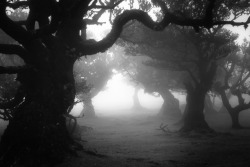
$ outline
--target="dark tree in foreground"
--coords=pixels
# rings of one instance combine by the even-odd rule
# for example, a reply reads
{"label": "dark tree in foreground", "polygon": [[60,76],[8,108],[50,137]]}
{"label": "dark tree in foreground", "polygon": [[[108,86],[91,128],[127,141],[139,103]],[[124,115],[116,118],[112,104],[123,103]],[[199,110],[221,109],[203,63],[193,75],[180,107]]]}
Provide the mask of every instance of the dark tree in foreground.
{"label": "dark tree in foreground", "polygon": [[[237,129],[243,128],[240,124],[239,119],[239,115],[241,112],[250,108],[250,102],[247,100],[250,94],[249,87],[250,70],[249,57],[249,43],[245,42],[241,48],[241,51],[237,52],[233,52],[227,59],[225,59],[224,63],[221,68],[224,72],[224,76],[218,76],[220,77],[220,81],[216,82],[215,87],[214,89],[220,94],[223,104],[231,117],[232,121],[232,128]],[[228,92],[229,94],[230,92],[233,96],[237,98],[237,104],[231,104],[229,100],[231,96],[227,97]]]}
{"label": "dark tree in foreground", "polygon": [[[230,24],[235,25],[246,25],[250,22],[236,23],[233,21],[225,21],[224,18],[215,17],[218,9],[230,10],[228,3],[220,3],[215,0],[199,1],[204,12],[201,16],[193,17],[191,13],[183,15],[175,12],[169,8],[164,1],[156,0],[152,1],[162,7],[162,20],[159,22],[154,22],[147,13],[139,10],[133,10],[125,11],[114,19],[112,29],[108,35],[99,42],[86,39],[86,25],[92,21],[96,22],[95,11],[91,12],[93,8],[99,8],[101,13],[105,9],[111,9],[121,2],[112,0],[109,4],[98,5],[103,1],[93,0],[29,0],[25,1],[13,0],[0,0],[0,29],[16,41],[14,44],[0,43],[0,53],[7,54],[15,54],[22,58],[25,63],[25,66],[7,67],[0,67],[0,73],[17,74],[17,79],[20,83],[15,98],[5,103],[1,104],[1,108],[12,110],[10,122],[1,139],[0,148],[1,165],[6,167],[21,164],[25,166],[38,166],[42,164],[48,164],[52,165],[63,161],[66,155],[70,153],[74,153],[78,146],[72,139],[67,131],[65,117],[68,113],[68,109],[74,104],[75,94],[75,87],[73,71],[74,62],[80,57],[95,54],[99,52],[103,52],[113,45],[121,33],[123,25],[132,20],[137,20],[141,22],[146,26],[157,31],[161,31],[170,24],[176,24],[184,26],[192,26],[196,30],[204,28],[210,29],[214,25]],[[29,8],[28,18],[24,20],[12,20],[9,16],[9,9],[25,8]],[[249,2],[235,0],[236,4]],[[89,16],[89,18],[84,20],[83,18]]]}

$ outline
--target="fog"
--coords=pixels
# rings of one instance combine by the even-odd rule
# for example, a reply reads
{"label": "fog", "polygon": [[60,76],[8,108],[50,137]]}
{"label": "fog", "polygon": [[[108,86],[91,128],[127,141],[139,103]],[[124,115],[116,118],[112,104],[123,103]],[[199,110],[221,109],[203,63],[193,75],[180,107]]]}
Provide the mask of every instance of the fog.
{"label": "fog", "polygon": [[[141,120],[143,122],[147,121],[152,118],[156,123],[154,127],[158,126],[162,123],[167,124],[175,124],[182,117],[174,118],[167,118],[157,117],[164,101],[161,96],[156,96],[152,94],[144,92],[143,88],[139,89],[138,95],[139,101],[142,108],[138,109],[134,108],[133,96],[135,92],[135,87],[134,85],[124,81],[125,77],[120,74],[116,74],[108,81],[105,89],[97,94],[92,100],[95,112],[96,117],[101,118],[108,118],[123,121],[134,120],[138,120],[138,124]],[[213,97],[210,96],[211,101],[213,101],[213,107],[219,114],[215,117],[216,116],[210,116],[205,114],[209,126],[218,130],[226,131],[230,129],[231,123],[231,119],[227,111],[220,113],[218,112],[223,106],[221,98],[219,96]],[[177,100],[178,98],[180,111],[183,114],[186,104],[186,94],[172,91],[172,93]],[[243,125],[250,126],[249,122],[250,118],[250,114],[248,110],[247,110],[240,113],[240,121]],[[84,105],[83,103],[79,103],[75,105],[70,114],[77,117],[83,112]],[[232,95],[229,100],[233,107],[237,105],[238,101],[236,97]],[[78,118],[88,122],[94,119],[82,117],[84,118]],[[249,96],[243,95],[247,104],[250,100]],[[171,127],[176,130],[181,127],[175,126]],[[150,117],[155,115],[155,118]]]}
{"label": "fog", "polygon": [[[118,74],[114,76],[107,82],[106,89],[102,91],[96,96],[92,99],[92,100],[95,110],[97,116],[110,116],[129,115],[134,113],[133,108],[133,99],[132,97],[134,93],[135,89],[133,86],[123,82],[124,78],[122,75]],[[141,105],[145,109],[144,113],[150,115],[158,113],[159,109],[161,108],[163,101],[164,100],[160,97],[156,97],[150,94],[146,93],[145,93],[143,89],[140,89],[138,93],[139,101]],[[84,107],[82,103],[81,104],[77,104],[72,110],[71,114],[75,116],[76,116],[82,111],[83,107]]]}
{"label": "fog", "polygon": [[[218,132],[223,132],[224,135],[219,134],[215,135],[211,134],[205,135],[193,132],[186,136],[177,133],[182,125],[177,124],[181,117],[169,117],[165,118],[157,116],[158,112],[162,105],[163,101],[161,97],[155,97],[149,94],[145,94],[143,90],[138,91],[140,102],[144,109],[139,111],[133,108],[132,96],[134,92],[133,86],[124,84],[117,81],[110,80],[110,87],[97,95],[93,100],[96,113],[96,118],[90,118],[85,117],[77,119],[80,132],[76,134],[76,137],[88,142],[84,143],[84,148],[98,154],[119,159],[126,159],[126,162],[120,162],[123,164],[131,163],[135,166],[183,166],[180,164],[185,164],[201,166],[205,163],[208,164],[221,164],[235,163],[246,155],[246,148],[249,148],[249,141],[246,137],[250,135],[250,132],[246,130],[231,130],[231,118],[227,112],[221,113],[217,115],[206,115],[206,120],[211,128],[215,129]],[[250,115],[250,111],[245,111],[240,114],[240,120],[242,125],[250,127],[249,119]],[[180,102],[180,106],[184,111],[185,103],[185,94],[172,92]],[[222,106],[220,98],[215,99],[215,108],[219,109]],[[77,104],[80,105],[74,109],[76,114],[79,109],[81,104]],[[234,157],[229,160],[225,157],[232,155],[233,153]],[[233,96],[230,101],[236,104],[235,98]],[[229,132],[238,136],[225,135]],[[119,93],[124,95],[118,95]]]}

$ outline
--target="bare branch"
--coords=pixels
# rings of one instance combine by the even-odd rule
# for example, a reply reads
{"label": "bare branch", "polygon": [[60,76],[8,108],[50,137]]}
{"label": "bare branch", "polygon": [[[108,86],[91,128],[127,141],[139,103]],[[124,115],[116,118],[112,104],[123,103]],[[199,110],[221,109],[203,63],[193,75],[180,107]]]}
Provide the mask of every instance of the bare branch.
{"label": "bare branch", "polygon": [[161,130],[166,133],[169,134],[171,133],[170,129],[168,128],[168,124],[164,125],[162,122],[159,128],[159,129],[156,130]]}
{"label": "bare branch", "polygon": [[101,10],[96,14],[91,18],[93,19],[85,19],[83,20],[87,23],[85,24],[102,24],[105,22],[98,22],[99,18],[104,14],[105,10],[103,9]]}
{"label": "bare branch", "polygon": [[247,18],[249,19],[245,22],[241,22],[229,21],[216,21],[212,24],[215,25],[226,25],[226,24],[234,26],[240,26],[244,25],[245,28],[247,28],[249,23],[250,23],[250,17]]}
{"label": "bare branch", "polygon": [[113,9],[117,6],[122,2],[125,0],[119,0],[117,3],[108,5],[106,6],[100,5],[96,5],[96,3],[94,3],[88,7],[89,10],[94,8],[105,9]]}

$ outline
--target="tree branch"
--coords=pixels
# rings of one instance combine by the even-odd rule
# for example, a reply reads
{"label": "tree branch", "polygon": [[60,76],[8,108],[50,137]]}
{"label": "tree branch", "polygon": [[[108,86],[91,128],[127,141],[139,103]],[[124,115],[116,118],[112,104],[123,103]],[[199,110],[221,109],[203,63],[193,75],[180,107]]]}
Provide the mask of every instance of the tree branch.
{"label": "tree branch", "polygon": [[7,3],[7,6],[15,10],[16,9],[22,7],[26,7],[30,4],[29,3],[28,1],[16,1],[18,2],[11,3]]}
{"label": "tree branch", "polygon": [[0,74],[14,74],[22,72],[28,69],[28,67],[26,66],[12,66],[4,67],[0,66]]}
{"label": "tree branch", "polygon": [[236,90],[236,92],[234,92],[234,95],[236,95],[238,99],[239,105],[244,105],[244,98],[242,96],[242,92],[241,94],[240,90]]}
{"label": "tree branch", "polygon": [[124,25],[131,20],[136,20],[141,22],[148,27],[154,30],[163,30],[169,23],[170,25],[171,20],[166,20],[171,18],[172,17],[168,17],[163,21],[159,23],[154,22],[151,18],[147,13],[140,10],[131,10],[129,11],[124,11],[121,15],[117,16],[113,23],[113,27],[111,31],[105,38],[98,42],[83,42],[78,45],[77,49],[85,55],[90,55],[95,54],[99,52],[104,52],[110,47],[113,45],[120,35],[122,31]]}
{"label": "tree branch", "polygon": [[21,26],[17,24],[9,18],[8,17],[6,14],[5,9],[6,9],[6,5],[7,4],[3,3],[1,4],[0,5],[0,20],[1,20],[0,24],[0,28],[7,34],[18,42],[23,45],[27,45],[29,43],[34,39],[32,35],[28,32]]}
{"label": "tree branch", "polygon": [[[167,12],[164,17],[160,22],[154,22],[151,18],[147,13],[140,10],[134,10],[124,11],[123,13],[115,18],[112,29],[108,35],[100,41],[99,42],[87,41],[79,43],[77,47],[78,51],[82,52],[83,55],[90,55],[95,54],[99,52],[103,52],[113,45],[122,32],[123,28],[124,25],[131,20],[136,20],[140,22],[149,28],[155,31],[162,31],[170,24],[174,24],[182,26],[195,26],[202,27],[206,28],[207,26],[206,17],[202,19],[194,19],[184,18],[179,16],[175,16],[174,14]],[[244,25],[250,23],[250,19],[246,22],[222,21],[217,21],[212,23],[212,25],[219,25],[230,24],[236,26]]]}
{"label": "tree branch", "polygon": [[94,3],[88,7],[88,10],[95,8],[104,9],[113,9],[117,6],[122,2],[125,0],[119,0],[119,1],[113,4],[107,5],[108,6],[100,5],[96,5],[96,3]]}
{"label": "tree branch", "polygon": [[250,72],[248,72],[248,74],[243,78],[242,79],[238,84],[239,85],[243,85],[250,76]]}
{"label": "tree branch", "polygon": [[194,81],[195,85],[199,85],[199,82],[194,75],[190,70],[190,69],[182,65],[181,68],[183,68],[183,70],[187,71],[187,72],[193,81]]}
{"label": "tree branch", "polygon": [[234,26],[240,26],[244,25],[245,28],[247,28],[249,23],[250,23],[250,17],[247,18],[249,19],[245,22],[241,22],[229,21],[216,21],[212,24],[215,25],[226,25],[226,24]]}
{"label": "tree branch", "polygon": [[29,56],[25,49],[21,46],[20,45],[8,44],[0,44],[0,53],[5,54],[13,54],[17,55],[22,58],[25,62],[29,60],[28,59]]}
{"label": "tree branch", "polygon": [[160,0],[152,0],[152,3],[157,6],[159,6],[162,10],[164,14],[168,12],[168,9],[164,1]]}
{"label": "tree branch", "polygon": [[232,110],[232,106],[230,104],[225,92],[225,90],[222,90],[218,92],[220,93],[223,104],[228,111],[231,110]]}

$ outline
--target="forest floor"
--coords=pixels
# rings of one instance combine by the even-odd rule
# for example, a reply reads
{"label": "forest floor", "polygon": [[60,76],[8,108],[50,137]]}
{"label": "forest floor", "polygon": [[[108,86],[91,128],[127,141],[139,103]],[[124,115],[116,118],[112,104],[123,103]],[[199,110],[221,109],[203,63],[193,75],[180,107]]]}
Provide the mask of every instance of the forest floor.
{"label": "forest floor", "polygon": [[[208,116],[207,119],[211,127],[217,131],[217,133],[202,134],[194,132],[186,134],[177,132],[179,127],[172,124],[176,123],[176,119],[158,119],[153,116],[145,116],[140,115],[134,116],[110,117],[99,117],[92,119],[82,118],[78,119],[78,127],[75,136],[82,139],[81,142],[84,147],[84,151],[79,152],[78,157],[68,157],[63,164],[58,165],[58,167],[80,167],[84,166],[91,167],[250,167],[250,130],[246,129],[236,130],[231,130],[226,112],[215,116]],[[159,129],[161,123],[168,126],[170,132],[165,132]],[[250,127],[250,121],[243,117],[243,124]],[[0,126],[0,131],[2,131],[4,126]]]}

